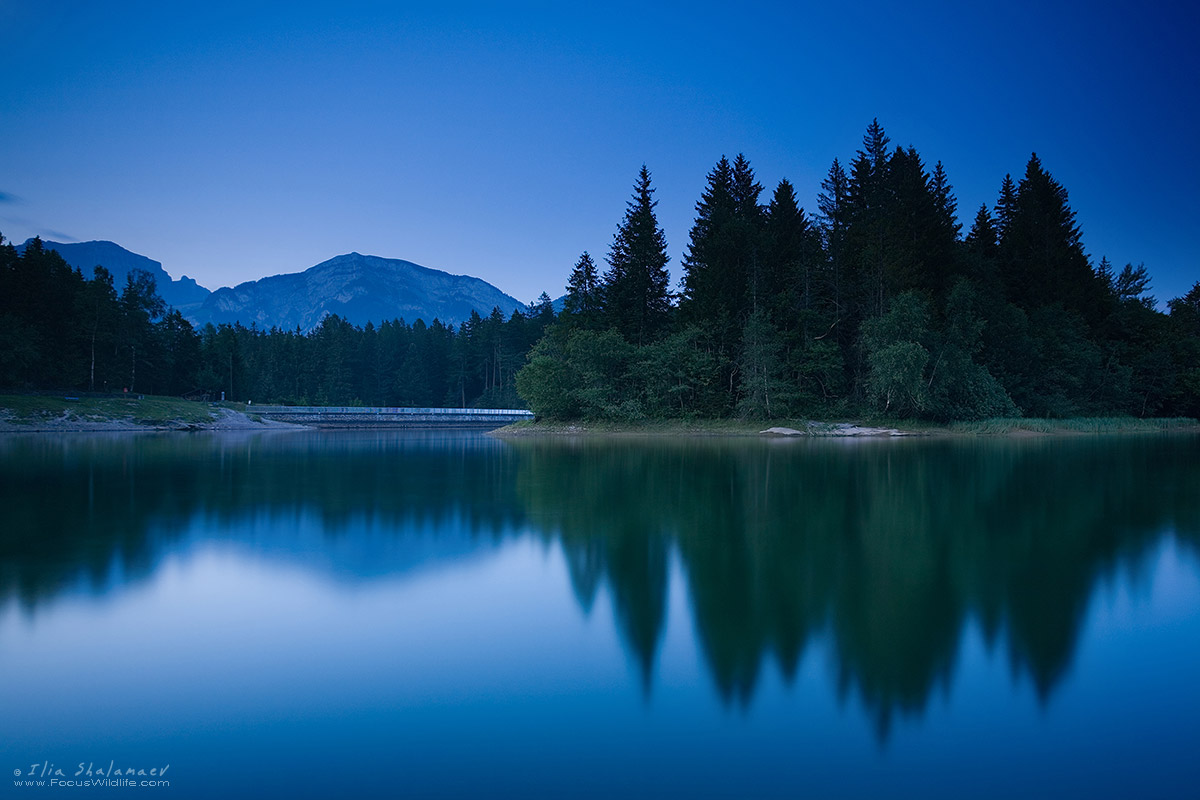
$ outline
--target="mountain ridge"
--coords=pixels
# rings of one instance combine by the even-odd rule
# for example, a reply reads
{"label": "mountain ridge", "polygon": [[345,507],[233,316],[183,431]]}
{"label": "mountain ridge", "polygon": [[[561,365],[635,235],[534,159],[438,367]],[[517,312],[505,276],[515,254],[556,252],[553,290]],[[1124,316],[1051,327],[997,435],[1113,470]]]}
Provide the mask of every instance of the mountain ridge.
{"label": "mountain ridge", "polygon": [[336,314],[354,324],[379,323],[398,318],[411,322],[421,318],[428,324],[435,319],[452,326],[468,320],[473,310],[485,316],[497,306],[506,317],[525,305],[479,277],[452,274],[403,260],[352,252],[331,258],[299,273],[284,273],[216,290],[186,317],[196,325],[240,322],[266,328],[312,330],[328,315]]}
{"label": "mountain ridge", "polygon": [[[95,266],[103,266],[112,274],[114,287],[119,295],[124,287],[128,274],[135,269],[141,269],[151,274],[155,281],[159,294],[168,305],[174,307],[186,316],[190,310],[199,306],[211,292],[186,275],[173,280],[159,261],[131,251],[111,241],[102,240],[68,243],[42,240],[43,247],[48,250],[55,250],[71,266],[79,270],[85,279],[92,280]],[[16,248],[19,252],[23,252],[34,239],[30,238]]]}
{"label": "mountain ridge", "polygon": [[[507,317],[517,310],[525,311],[527,306],[488,282],[474,276],[453,274],[405,260],[351,252],[333,257],[302,271],[277,274],[210,291],[187,276],[173,280],[161,263],[106,240],[66,243],[43,240],[43,247],[54,250],[90,280],[94,266],[102,265],[113,274],[115,288],[120,292],[133,268],[150,272],[164,301],[181,312],[195,327],[235,323],[267,329],[312,331],[325,317],[335,314],[358,326],[403,318],[409,324],[421,318],[428,325],[436,319],[447,325],[458,325],[470,318],[472,310],[485,317],[496,307]],[[32,239],[17,247],[22,252]]]}

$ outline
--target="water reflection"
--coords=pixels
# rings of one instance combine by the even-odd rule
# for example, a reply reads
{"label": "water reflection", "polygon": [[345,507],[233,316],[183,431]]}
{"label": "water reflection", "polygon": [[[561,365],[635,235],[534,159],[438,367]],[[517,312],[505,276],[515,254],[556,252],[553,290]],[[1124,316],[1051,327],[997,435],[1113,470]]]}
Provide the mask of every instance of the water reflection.
{"label": "water reflection", "polygon": [[0,601],[14,599],[31,614],[61,595],[83,591],[103,594],[151,576],[169,554],[215,538],[352,582],[402,574],[490,551],[499,542],[531,533],[563,551],[578,607],[586,614],[607,594],[623,643],[650,694],[666,626],[671,565],[676,558],[686,582],[696,640],[719,698],[732,706],[751,704],[769,661],[792,682],[807,648],[820,640],[833,653],[841,696],[860,700],[883,737],[898,714],[923,714],[936,690],[953,682],[965,632],[972,623],[1045,703],[1068,676],[1092,595],[1104,579],[1136,570],[1168,534],[1193,549],[1200,543],[1200,440],[1194,437],[903,442],[658,440],[500,442],[477,434],[344,433],[259,436],[11,437],[0,440]]}
{"label": "water reflection", "polygon": [[675,545],[685,569],[698,638],[719,693],[727,702],[749,702],[766,659],[774,656],[784,677],[792,680],[804,648],[818,634],[833,642],[842,693],[858,693],[884,734],[895,712],[922,712],[936,686],[950,683],[966,622],[977,619],[990,646],[1002,645],[1016,673],[1027,675],[1045,701],[1070,668],[1088,601],[1099,580],[1119,569],[1133,569],[1168,530],[1195,546],[1200,525],[1200,465],[1195,439],[1080,439],[1023,441],[787,442],[768,447],[723,443],[535,443],[522,446],[521,495],[527,506],[562,542],[580,594],[586,598],[603,577],[612,588],[628,644],[649,671],[663,623],[664,551]]}

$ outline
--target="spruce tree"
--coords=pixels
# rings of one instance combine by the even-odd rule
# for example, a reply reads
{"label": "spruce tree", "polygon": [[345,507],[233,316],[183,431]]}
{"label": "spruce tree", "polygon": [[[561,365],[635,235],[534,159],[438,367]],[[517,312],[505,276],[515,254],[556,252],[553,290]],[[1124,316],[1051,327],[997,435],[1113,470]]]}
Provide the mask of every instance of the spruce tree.
{"label": "spruce tree", "polygon": [[977,213],[971,228],[965,240],[968,253],[982,257],[995,257],[998,241],[998,234],[991,215],[986,204],[982,204]]}
{"label": "spruce tree", "polygon": [[1050,304],[1060,304],[1095,324],[1105,311],[1103,281],[1093,272],[1082,245],[1081,233],[1069,204],[1066,189],[1044,170],[1035,152],[1028,162],[1025,175],[1018,185],[1015,203],[1001,246],[1001,264],[1009,299],[1022,308],[1031,309]]}
{"label": "spruce tree", "polygon": [[567,292],[564,301],[564,310],[571,319],[582,327],[591,328],[596,326],[602,311],[599,275],[597,268],[589,253],[584,251],[570,274],[566,288]]}
{"label": "spruce tree", "polygon": [[889,162],[888,145],[890,141],[876,118],[864,134],[862,147],[851,164],[847,201],[850,221],[847,231],[846,287],[848,314],[855,323],[865,317],[883,314],[886,297],[885,287],[887,266],[887,221],[886,214]]}
{"label": "spruce tree", "polygon": [[826,293],[832,303],[836,339],[841,343],[844,336],[838,325],[843,313],[844,276],[846,252],[846,239],[849,220],[849,179],[839,161],[835,158],[821,187],[822,191],[818,196],[819,222],[827,261],[826,278]]}
{"label": "spruce tree", "polygon": [[971,279],[980,290],[1002,302],[1003,288],[997,269],[998,243],[998,233],[990,212],[986,204],[981,204],[970,230],[964,242],[965,248],[966,276]]}
{"label": "spruce tree", "polygon": [[797,201],[793,186],[784,178],[778,185],[766,210],[765,221],[766,241],[761,280],[758,290],[765,299],[777,323],[812,305],[814,270],[811,248],[812,229]]}
{"label": "spruce tree", "polygon": [[995,210],[995,216],[998,239],[1001,243],[1008,234],[1016,207],[1016,187],[1010,174],[1006,174],[1003,180]]}
{"label": "spruce tree", "polygon": [[665,235],[658,225],[654,210],[657,202],[652,199],[651,175],[644,164],[640,171],[632,199],[628,202],[625,216],[614,237],[607,260],[610,266],[603,279],[603,293],[606,319],[610,327],[615,329],[629,342],[640,345],[654,341],[666,330],[670,312],[668,260]]}
{"label": "spruce tree", "polygon": [[718,312],[716,305],[719,267],[715,266],[720,257],[718,235],[734,216],[736,205],[734,198],[732,168],[724,155],[707,176],[707,185],[696,206],[697,217],[691,229],[689,246],[683,262],[681,313],[686,321],[696,324],[711,323]]}
{"label": "spruce tree", "polygon": [[936,217],[938,225],[943,229],[943,233],[952,240],[956,240],[961,230],[961,225],[957,220],[957,201],[953,194],[953,189],[945,172],[942,162],[938,160],[930,179]]}

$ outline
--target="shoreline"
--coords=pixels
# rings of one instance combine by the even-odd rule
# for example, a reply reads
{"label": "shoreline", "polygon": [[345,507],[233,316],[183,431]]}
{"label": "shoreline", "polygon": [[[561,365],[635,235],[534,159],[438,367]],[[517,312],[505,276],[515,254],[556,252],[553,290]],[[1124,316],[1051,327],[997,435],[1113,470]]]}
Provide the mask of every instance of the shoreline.
{"label": "shoreline", "polygon": [[[866,438],[875,439],[984,436],[1029,437],[1131,434],[1200,433],[1200,420],[1185,418],[1096,417],[1067,419],[1012,418],[948,423],[868,418],[829,420],[788,419],[768,420],[719,419],[647,420],[636,422],[602,422],[526,420],[485,431],[490,435],[502,439],[542,437],[595,438],[664,436],[785,439],[802,438]],[[397,429],[387,424],[315,425],[272,420],[255,414],[255,407],[231,403],[204,403],[167,397],[113,398],[87,398],[17,395],[0,395],[0,435],[30,433],[256,431],[344,429]]]}
{"label": "shoreline", "polygon": [[491,431],[490,435],[500,438],[568,437],[587,438],[658,437],[675,436],[763,438],[780,439],[803,438],[867,438],[871,439],[965,437],[1008,437],[1015,438],[1061,436],[1200,433],[1200,421],[1183,418],[1150,419],[1126,418],[1084,418],[1064,419],[1016,418],[942,424],[915,422],[783,420],[765,421],[723,420],[659,421],[640,423],[580,422],[556,422],[540,421],[516,423]]}
{"label": "shoreline", "polygon": [[0,409],[0,434],[61,433],[119,433],[228,431],[301,430],[308,426],[265,420],[256,420],[241,412],[226,408],[213,408],[211,420],[194,420],[174,419],[150,421],[138,421],[132,417],[112,419],[88,419],[65,413],[58,416],[44,416],[28,421],[14,421],[11,411],[7,409]]}

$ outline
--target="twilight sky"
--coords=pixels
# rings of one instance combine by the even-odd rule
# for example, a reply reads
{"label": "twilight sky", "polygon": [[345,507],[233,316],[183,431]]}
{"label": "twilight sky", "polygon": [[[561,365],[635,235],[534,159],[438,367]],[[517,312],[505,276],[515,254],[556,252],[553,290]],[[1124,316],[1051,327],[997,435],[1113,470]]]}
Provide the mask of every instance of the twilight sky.
{"label": "twilight sky", "polygon": [[915,145],[930,169],[940,158],[954,186],[965,231],[981,202],[992,206],[1005,172],[1019,178],[1032,150],[1069,192],[1090,257],[1147,264],[1159,301],[1181,295],[1199,278],[1200,156],[1193,140],[1200,127],[1200,10],[1191,3],[852,3],[738,3],[303,3],[0,1],[0,233],[17,243],[36,234],[60,241],[110,239],[210,288],[304,268],[354,250],[483,278],[525,302],[545,291],[558,297],[580,251],[605,256],[642,162],[651,169],[675,281],[705,176],[722,154],[745,153],[767,191],[786,176],[810,210],[833,157],[849,162],[870,119],[877,116],[895,145]]}

